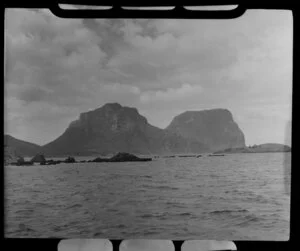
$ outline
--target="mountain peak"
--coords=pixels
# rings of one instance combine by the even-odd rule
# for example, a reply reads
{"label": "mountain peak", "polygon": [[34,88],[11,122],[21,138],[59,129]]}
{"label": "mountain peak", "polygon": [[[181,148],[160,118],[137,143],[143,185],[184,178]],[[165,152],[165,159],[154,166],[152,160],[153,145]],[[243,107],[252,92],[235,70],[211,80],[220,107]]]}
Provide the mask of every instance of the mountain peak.
{"label": "mountain peak", "polygon": [[102,111],[109,112],[117,112],[121,111],[125,112],[128,111],[132,111],[137,114],[139,114],[137,108],[133,107],[123,106],[120,104],[116,102],[114,103],[107,103],[100,107],[95,109],[95,110],[90,111],[87,113],[100,112],[104,112]]}
{"label": "mountain peak", "polygon": [[70,123],[69,127],[67,128],[67,132],[70,133],[70,130],[77,130],[77,134],[82,134],[82,140],[91,138],[96,137],[101,138],[105,137],[109,135],[113,135],[123,133],[129,133],[134,131],[139,130],[143,131],[148,123],[146,118],[144,116],[140,115],[137,109],[120,105],[119,103],[107,103],[101,107],[91,111],[81,113],[78,119]]}
{"label": "mountain peak", "polygon": [[218,109],[203,110],[201,111],[188,111],[178,115],[173,119],[171,123],[166,129],[173,132],[177,133],[187,138],[194,138],[201,142],[205,143],[207,145],[212,149],[221,149],[227,147],[245,147],[245,141],[243,133],[233,119],[231,112],[227,109],[216,108]]}
{"label": "mountain peak", "polygon": [[213,109],[196,110],[192,110],[184,112],[183,113],[178,115],[179,116],[181,116],[183,114],[200,114],[211,113],[209,114],[222,113],[231,114],[231,113],[228,109],[222,108],[215,108]]}
{"label": "mountain peak", "polygon": [[87,113],[100,112],[104,110],[113,111],[117,111],[123,108],[124,107],[120,104],[116,102],[114,103],[107,103],[93,110],[87,111],[89,112],[84,112],[84,114]]}
{"label": "mountain peak", "polygon": [[123,106],[116,102],[114,103],[107,103],[100,108],[106,108],[119,109],[123,108]]}

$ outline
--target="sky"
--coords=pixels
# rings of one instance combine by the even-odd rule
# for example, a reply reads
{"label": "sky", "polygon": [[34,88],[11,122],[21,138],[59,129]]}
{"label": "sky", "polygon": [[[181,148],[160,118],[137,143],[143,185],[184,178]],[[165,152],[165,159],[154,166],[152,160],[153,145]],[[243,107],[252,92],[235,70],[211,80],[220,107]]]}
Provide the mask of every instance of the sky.
{"label": "sky", "polygon": [[95,109],[111,102],[117,102],[124,106],[136,107],[141,114],[147,118],[149,123],[160,128],[166,128],[173,118],[184,111],[223,108],[229,109],[245,136],[247,145],[266,143],[278,143],[291,144],[291,119],[293,18],[290,10],[249,10],[239,18],[227,20],[127,19],[65,19],[56,17],[47,9],[5,9],[5,56],[4,129],[6,133],[23,140],[43,145],[55,139],[63,133],[71,122],[77,119],[80,113]]}

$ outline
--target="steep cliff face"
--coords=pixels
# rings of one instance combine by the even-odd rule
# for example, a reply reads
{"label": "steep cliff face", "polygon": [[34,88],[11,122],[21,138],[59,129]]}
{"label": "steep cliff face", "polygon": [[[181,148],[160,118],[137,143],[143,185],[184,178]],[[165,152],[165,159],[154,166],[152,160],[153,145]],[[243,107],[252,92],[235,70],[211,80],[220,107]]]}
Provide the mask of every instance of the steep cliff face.
{"label": "steep cliff face", "polygon": [[229,148],[245,147],[245,138],[243,133],[235,122],[231,113],[226,109],[211,109],[213,110],[195,111],[188,111],[176,116],[170,124],[165,131],[177,133],[187,139],[193,139],[198,141],[209,147],[213,151]]}

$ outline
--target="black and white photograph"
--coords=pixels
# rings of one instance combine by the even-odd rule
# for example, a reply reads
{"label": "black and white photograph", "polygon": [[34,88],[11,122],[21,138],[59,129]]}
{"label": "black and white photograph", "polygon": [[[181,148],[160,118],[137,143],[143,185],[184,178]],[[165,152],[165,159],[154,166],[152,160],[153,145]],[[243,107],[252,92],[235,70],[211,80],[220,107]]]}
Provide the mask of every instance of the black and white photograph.
{"label": "black and white photograph", "polygon": [[[290,217],[292,94],[293,16],[290,10],[247,10],[241,17],[230,19],[203,19],[63,18],[56,16],[48,9],[10,8],[5,10],[4,60],[4,233],[6,238],[63,238],[79,240],[60,243],[60,250],[96,250],[99,244],[102,250],[112,250],[111,246],[101,239],[143,239],[147,241],[128,241],[121,246],[123,251],[138,250],[149,240],[248,240],[287,241],[290,235]],[[197,244],[190,242],[185,245],[185,250],[218,250],[220,243],[204,242],[204,249],[196,248]],[[81,239],[97,239],[91,244],[83,243]],[[173,243],[163,243],[173,250]],[[227,247],[235,248],[231,243]],[[145,246],[144,250],[152,250]]]}

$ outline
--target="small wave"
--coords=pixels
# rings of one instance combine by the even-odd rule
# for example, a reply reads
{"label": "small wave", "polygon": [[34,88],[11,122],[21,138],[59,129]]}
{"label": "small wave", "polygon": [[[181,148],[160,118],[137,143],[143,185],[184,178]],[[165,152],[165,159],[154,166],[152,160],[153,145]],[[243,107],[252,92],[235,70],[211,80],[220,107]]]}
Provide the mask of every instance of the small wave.
{"label": "small wave", "polygon": [[152,178],[152,176],[150,175],[144,175],[140,176],[140,178]]}
{"label": "small wave", "polygon": [[27,232],[34,232],[36,231],[31,228],[24,225],[26,224],[21,223],[20,225],[19,223],[19,227],[18,231]]}
{"label": "small wave", "polygon": [[155,217],[151,214],[145,214],[141,215],[141,218],[150,218]]}
{"label": "small wave", "polygon": [[273,217],[277,219],[281,216],[279,214],[274,212],[274,213],[269,214],[265,214],[262,216],[267,217]]}
{"label": "small wave", "polygon": [[30,214],[34,212],[34,210],[32,209],[20,209],[15,212],[18,214]]}
{"label": "small wave", "polygon": [[145,218],[143,219],[150,218],[161,218],[166,216],[167,215],[169,214],[167,213],[152,213],[154,214],[147,213],[149,214],[145,214],[141,215],[141,218]]}
{"label": "small wave", "polygon": [[62,227],[60,226],[54,226],[53,229],[53,231],[57,232],[62,230]]}
{"label": "small wave", "polygon": [[261,219],[253,215],[248,215],[244,217],[243,217],[242,221],[239,223],[235,224],[235,226],[247,226],[251,223],[260,222],[261,220]]}
{"label": "small wave", "polygon": [[231,193],[229,194],[243,195],[247,194],[247,196],[249,192],[250,193],[252,194],[252,192],[239,190],[237,189],[232,189],[234,190],[229,190],[225,191],[226,194]]}
{"label": "small wave", "polygon": [[142,188],[143,189],[147,188],[151,189],[155,189],[168,190],[178,190],[180,189],[176,187],[172,187],[165,185],[161,185],[157,186],[153,185],[143,185]]}
{"label": "small wave", "polygon": [[83,206],[82,205],[77,203],[77,204],[72,205],[66,208],[67,209],[79,208]]}
{"label": "small wave", "polygon": [[168,201],[167,200],[166,205],[179,206],[183,206],[185,205],[181,202],[175,201]]}
{"label": "small wave", "polygon": [[44,202],[38,202],[34,205],[37,207],[49,207],[49,204]]}
{"label": "small wave", "polygon": [[173,190],[177,190],[180,188],[166,186],[162,185],[160,186],[155,187],[159,189]]}
{"label": "small wave", "polygon": [[262,220],[260,218],[254,215],[248,215],[244,217],[244,219],[250,221],[251,222],[258,221]]}
{"label": "small wave", "polygon": [[181,209],[186,207],[185,204],[178,202],[166,202],[166,204],[168,208],[177,209]]}
{"label": "small wave", "polygon": [[103,234],[106,233],[102,231],[98,231],[94,233],[93,236],[94,237],[103,237]]}
{"label": "small wave", "polygon": [[159,231],[150,230],[146,230],[148,231],[143,232],[143,235],[154,235],[159,234]]}
{"label": "small wave", "polygon": [[238,199],[244,201],[250,202],[250,201],[262,203],[267,203],[279,205],[281,204],[277,201],[269,198],[264,196],[264,195],[253,193],[255,192],[249,191],[242,191],[234,189],[235,190],[225,191],[225,194],[232,194],[240,196]]}
{"label": "small wave", "polygon": [[193,216],[193,214],[186,212],[182,213],[180,213],[179,216]]}
{"label": "small wave", "polygon": [[241,209],[239,210],[217,210],[209,212],[209,214],[224,214],[239,213],[249,213],[249,211],[245,209]]}

